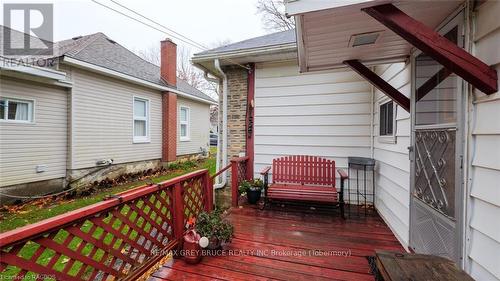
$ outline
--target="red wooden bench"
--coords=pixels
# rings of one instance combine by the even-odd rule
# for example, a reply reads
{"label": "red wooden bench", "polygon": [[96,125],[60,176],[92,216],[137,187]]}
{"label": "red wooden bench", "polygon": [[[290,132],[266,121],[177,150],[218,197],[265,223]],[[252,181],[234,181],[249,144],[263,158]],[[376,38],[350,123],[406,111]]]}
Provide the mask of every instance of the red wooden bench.
{"label": "red wooden bench", "polygon": [[339,205],[342,218],[345,218],[344,213],[344,202],[343,198],[344,190],[344,183],[348,176],[346,172],[341,169],[336,170],[340,176],[340,192],[336,187],[336,176],[335,161],[313,156],[295,155],[278,158],[273,160],[272,171],[272,183],[268,185],[268,177],[271,167],[266,167],[261,173],[264,178],[266,200],[271,200],[275,199],[280,200],[305,201],[311,202],[332,203]]}

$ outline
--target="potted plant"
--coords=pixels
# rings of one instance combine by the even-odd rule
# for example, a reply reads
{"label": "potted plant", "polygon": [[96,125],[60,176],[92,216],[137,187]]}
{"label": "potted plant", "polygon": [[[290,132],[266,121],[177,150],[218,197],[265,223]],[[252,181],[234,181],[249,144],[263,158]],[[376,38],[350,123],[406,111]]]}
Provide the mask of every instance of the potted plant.
{"label": "potted plant", "polygon": [[219,208],[209,213],[203,212],[199,214],[196,223],[195,228],[197,232],[203,237],[207,237],[209,241],[207,248],[210,249],[216,249],[220,247],[222,243],[226,243],[230,242],[233,236],[234,229],[231,223],[222,218],[222,212]]}
{"label": "potted plant", "polygon": [[247,200],[249,204],[255,204],[260,200],[262,191],[264,185],[261,179],[255,179],[251,181],[244,181],[240,184],[239,189],[240,195],[245,194],[247,195]]}
{"label": "potted plant", "polygon": [[190,218],[187,223],[187,231],[183,237],[183,241],[182,246],[183,247],[184,259],[187,263],[192,264],[196,264],[200,262],[202,257],[202,253],[200,243],[201,236],[194,228],[196,221],[194,218]]}

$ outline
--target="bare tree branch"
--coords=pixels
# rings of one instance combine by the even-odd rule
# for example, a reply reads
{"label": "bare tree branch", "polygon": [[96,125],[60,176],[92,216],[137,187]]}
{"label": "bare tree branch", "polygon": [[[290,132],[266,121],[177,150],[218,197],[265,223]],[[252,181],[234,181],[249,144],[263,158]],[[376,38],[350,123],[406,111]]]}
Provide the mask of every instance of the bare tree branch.
{"label": "bare tree branch", "polygon": [[269,31],[283,31],[290,30],[295,28],[295,24],[293,18],[287,18],[285,15],[285,0],[259,0],[257,3],[257,14],[261,14],[263,24],[265,29]]}

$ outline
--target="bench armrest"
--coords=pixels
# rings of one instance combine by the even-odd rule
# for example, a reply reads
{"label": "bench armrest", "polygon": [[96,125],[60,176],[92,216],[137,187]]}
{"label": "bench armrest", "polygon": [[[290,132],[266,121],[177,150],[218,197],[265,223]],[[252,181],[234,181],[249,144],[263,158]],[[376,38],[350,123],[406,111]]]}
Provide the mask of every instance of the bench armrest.
{"label": "bench armrest", "polygon": [[264,176],[264,175],[268,174],[271,169],[271,166],[267,166],[269,167],[266,167],[259,173]]}
{"label": "bench armrest", "polygon": [[342,181],[349,178],[347,173],[342,169],[337,169],[337,171],[340,176],[340,178]]}
{"label": "bench armrest", "polygon": [[267,191],[269,183],[269,171],[271,170],[271,166],[268,166],[263,169],[260,174],[263,176],[264,189],[264,193],[267,201]]}
{"label": "bench armrest", "polygon": [[340,177],[340,185],[339,200],[341,211],[341,215],[345,220],[344,209],[344,203],[345,205],[344,198],[344,194],[345,180],[349,178],[347,173],[342,169],[337,169],[337,171]]}

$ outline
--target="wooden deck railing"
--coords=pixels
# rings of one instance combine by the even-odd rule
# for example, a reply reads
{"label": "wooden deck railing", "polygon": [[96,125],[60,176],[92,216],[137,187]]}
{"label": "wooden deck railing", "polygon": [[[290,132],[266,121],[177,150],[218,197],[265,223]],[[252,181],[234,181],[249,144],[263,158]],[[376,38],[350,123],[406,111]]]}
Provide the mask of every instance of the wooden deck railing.
{"label": "wooden deck railing", "polygon": [[198,215],[201,211],[213,209],[212,187],[208,170],[201,170],[157,184],[146,185],[108,198],[101,202],[24,227],[0,234],[0,278],[11,280],[44,280],[49,279],[66,280],[134,280],[140,277],[151,267],[163,258],[168,251],[177,247],[184,233],[187,220]]}
{"label": "wooden deck railing", "polygon": [[238,206],[238,201],[239,197],[238,188],[240,184],[243,180],[250,180],[252,176],[248,174],[249,169],[247,168],[249,156],[234,158],[231,161],[231,184],[232,202],[232,206],[234,207]]}
{"label": "wooden deck railing", "polygon": [[240,183],[244,180],[248,180],[252,177],[249,173],[250,170],[248,168],[249,160],[248,162],[249,156],[241,157],[231,159],[230,164],[224,167],[215,174],[211,176],[212,184],[215,182],[215,178],[220,175],[226,170],[231,169],[231,203],[233,207],[238,206],[238,188]]}

